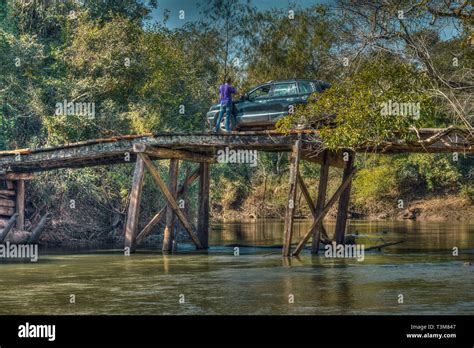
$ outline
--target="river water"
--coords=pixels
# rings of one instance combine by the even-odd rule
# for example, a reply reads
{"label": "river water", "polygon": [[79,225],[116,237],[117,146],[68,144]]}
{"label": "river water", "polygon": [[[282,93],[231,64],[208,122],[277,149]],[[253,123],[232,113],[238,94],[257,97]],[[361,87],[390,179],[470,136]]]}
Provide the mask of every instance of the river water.
{"label": "river water", "polygon": [[[258,220],[213,224],[210,239],[211,249],[205,252],[196,252],[191,245],[180,245],[178,254],[164,256],[157,250],[140,250],[128,258],[119,250],[72,251],[56,250],[40,250],[38,263],[0,261],[0,314],[280,314],[321,315],[344,314],[474,314],[474,224],[405,221],[399,222],[381,222],[351,221],[349,233],[358,234],[357,241],[366,247],[402,239],[406,242],[377,251],[366,251],[364,260],[328,258],[323,255],[312,256],[305,250],[299,258],[283,259],[279,248],[239,248],[239,256],[234,256],[234,247],[225,245],[238,244],[268,246],[282,243],[283,220]],[[306,232],[310,221],[296,221],[295,240]],[[333,233],[334,224],[327,224],[328,233]],[[459,248],[459,256],[453,256],[453,247]],[[71,304],[72,294],[76,302]]]}

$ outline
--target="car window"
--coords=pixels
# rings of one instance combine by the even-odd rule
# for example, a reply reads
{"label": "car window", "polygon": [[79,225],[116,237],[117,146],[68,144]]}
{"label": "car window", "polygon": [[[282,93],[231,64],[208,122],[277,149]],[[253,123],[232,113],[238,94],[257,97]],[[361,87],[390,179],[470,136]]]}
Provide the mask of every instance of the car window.
{"label": "car window", "polygon": [[271,89],[271,85],[264,85],[260,87],[249,93],[249,97],[250,99],[263,98],[268,97]]}
{"label": "car window", "polygon": [[292,95],[297,94],[297,90],[296,83],[283,83],[281,84],[275,84],[272,92],[272,96],[276,97]]}
{"label": "car window", "polygon": [[314,92],[313,91],[313,89],[311,83],[308,81],[301,81],[297,84],[299,84],[299,89],[300,93],[305,94]]}

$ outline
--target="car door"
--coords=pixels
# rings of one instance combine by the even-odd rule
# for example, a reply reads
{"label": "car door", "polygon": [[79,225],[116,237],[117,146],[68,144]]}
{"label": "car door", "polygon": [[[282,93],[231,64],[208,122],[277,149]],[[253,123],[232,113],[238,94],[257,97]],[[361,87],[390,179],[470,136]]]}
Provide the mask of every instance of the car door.
{"label": "car door", "polygon": [[269,115],[266,111],[268,104],[272,84],[266,84],[260,86],[249,92],[247,98],[239,102],[236,106],[237,120],[239,124],[243,124],[264,123],[268,122]]}
{"label": "car door", "polygon": [[280,83],[275,83],[272,89],[271,96],[271,101],[268,103],[272,104],[272,111],[268,120],[272,123],[276,122],[279,119],[288,114],[290,105],[295,105],[295,103],[302,102],[298,99],[299,97],[297,83],[295,82],[284,82]]}
{"label": "car door", "polygon": [[315,90],[313,87],[312,83],[309,81],[298,81],[299,97],[298,101],[302,103],[305,103],[309,97]]}

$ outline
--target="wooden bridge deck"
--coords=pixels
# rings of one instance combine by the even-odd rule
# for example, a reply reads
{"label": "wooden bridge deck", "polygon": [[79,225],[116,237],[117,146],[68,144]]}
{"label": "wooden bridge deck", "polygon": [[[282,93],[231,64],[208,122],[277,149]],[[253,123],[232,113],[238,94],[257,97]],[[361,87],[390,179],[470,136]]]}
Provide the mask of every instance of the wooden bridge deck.
{"label": "wooden bridge deck", "polygon": [[[297,139],[302,138],[302,158],[319,163],[323,143],[317,131],[303,130],[283,134],[275,131],[235,132],[228,134],[202,133],[172,133],[129,135],[84,141],[57,146],[32,149],[20,149],[4,151],[0,151],[0,175],[5,175],[9,173],[29,173],[60,168],[73,168],[122,163],[126,163],[125,158],[128,153],[131,163],[137,157],[133,149],[134,144],[140,143],[159,148],[187,151],[197,155],[212,156],[217,150],[225,147],[277,152],[289,152]],[[451,152],[470,153],[474,152],[474,139],[472,133],[464,129],[452,128],[445,129],[421,129],[417,131],[417,140],[408,143],[400,141],[394,141],[381,144],[376,148],[368,146],[354,150],[361,152],[374,151],[382,153],[425,152],[431,153],[444,152]],[[340,156],[333,152],[330,157],[330,164],[339,167],[344,167]],[[173,157],[164,152],[162,158],[169,158]],[[196,162],[200,161],[198,156]]]}

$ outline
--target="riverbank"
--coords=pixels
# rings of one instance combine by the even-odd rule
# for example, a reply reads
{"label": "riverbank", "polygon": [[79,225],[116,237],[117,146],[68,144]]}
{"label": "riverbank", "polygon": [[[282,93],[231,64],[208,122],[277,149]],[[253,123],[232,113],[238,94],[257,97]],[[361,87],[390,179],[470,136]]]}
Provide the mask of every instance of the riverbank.
{"label": "riverbank", "polygon": [[[409,220],[434,221],[474,221],[474,204],[468,200],[464,198],[452,195],[447,195],[420,199],[415,198],[402,202],[395,201],[391,202],[386,201],[368,205],[358,205],[352,204],[349,213],[351,219],[361,219],[374,221],[381,220],[392,220],[396,221]],[[222,205],[214,204],[211,211],[213,218],[227,220],[244,219],[269,218],[283,218],[285,213],[285,209],[284,205],[267,204],[263,205],[250,197],[243,204],[241,208],[235,209],[224,209]],[[297,211],[297,217],[310,218],[311,214],[304,201],[300,199]],[[337,204],[328,212],[328,219],[335,219],[337,212]]]}

